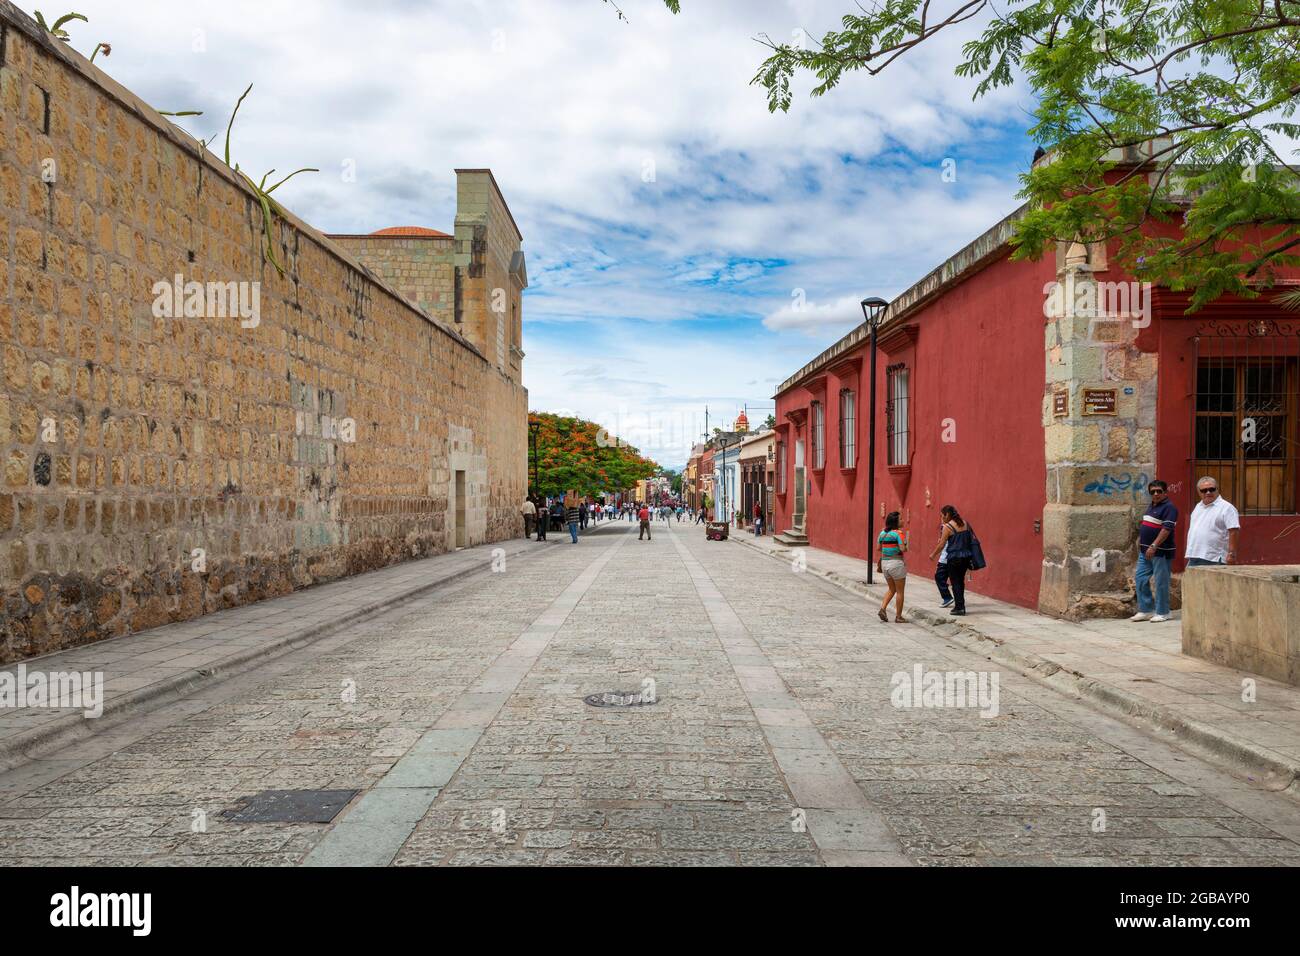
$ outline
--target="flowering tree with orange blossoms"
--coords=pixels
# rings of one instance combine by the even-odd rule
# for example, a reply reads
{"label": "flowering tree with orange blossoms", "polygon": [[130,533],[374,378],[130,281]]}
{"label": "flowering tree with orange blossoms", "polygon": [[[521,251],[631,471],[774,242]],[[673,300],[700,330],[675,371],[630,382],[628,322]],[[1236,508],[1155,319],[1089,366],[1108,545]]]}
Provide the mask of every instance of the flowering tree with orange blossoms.
{"label": "flowering tree with orange blossoms", "polygon": [[[571,491],[592,496],[625,490],[635,485],[636,481],[654,476],[660,469],[657,463],[641,455],[636,449],[593,422],[541,412],[530,412],[529,423],[538,425],[536,442],[537,464],[537,493],[554,496]],[[529,468],[532,476],[532,462],[530,457]]]}

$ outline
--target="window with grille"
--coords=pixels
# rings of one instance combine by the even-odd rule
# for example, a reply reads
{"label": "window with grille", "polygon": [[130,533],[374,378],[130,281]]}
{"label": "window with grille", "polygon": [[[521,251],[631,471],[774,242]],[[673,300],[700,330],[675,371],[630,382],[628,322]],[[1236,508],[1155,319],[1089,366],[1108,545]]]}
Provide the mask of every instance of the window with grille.
{"label": "window with grille", "polygon": [[840,391],[839,445],[840,451],[840,468],[852,468],[856,466],[856,397],[854,391],[846,388]]}
{"label": "window with grille", "polygon": [[886,420],[888,455],[888,465],[893,466],[904,466],[909,464],[909,430],[910,426],[909,403],[909,370],[902,364],[887,368],[887,389]]}
{"label": "window with grille", "polygon": [[1297,449],[1300,436],[1297,432],[1297,359],[1290,356],[1235,358],[1237,357],[1200,357],[1197,366],[1194,440],[1193,481],[1208,475],[1217,481],[1221,497],[1233,503],[1242,514],[1296,514]]}
{"label": "window with grille", "polygon": [[777,477],[778,491],[781,495],[786,493],[786,442],[779,442],[777,445]]}
{"label": "window with grille", "polygon": [[824,408],[821,402],[814,402],[811,409],[812,413],[812,445],[813,459],[812,468],[822,470],[825,466],[825,458],[824,435],[825,430],[824,413]]}

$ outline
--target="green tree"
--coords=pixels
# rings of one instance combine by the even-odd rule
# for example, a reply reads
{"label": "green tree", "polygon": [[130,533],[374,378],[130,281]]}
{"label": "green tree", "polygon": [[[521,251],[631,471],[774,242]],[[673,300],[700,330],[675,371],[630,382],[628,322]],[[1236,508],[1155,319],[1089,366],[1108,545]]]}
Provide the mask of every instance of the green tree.
{"label": "green tree", "polygon": [[[636,449],[593,422],[541,412],[530,412],[529,421],[538,425],[537,444],[538,478],[536,492],[552,496],[574,491],[587,496],[624,490],[633,486],[637,480],[650,478],[660,470],[655,462],[640,455]],[[532,462],[530,457],[529,472],[531,481]]]}
{"label": "green tree", "polygon": [[[1056,241],[1113,241],[1114,256],[1141,279],[1179,290],[1191,289],[1193,310],[1226,292],[1252,297],[1276,281],[1278,269],[1300,263],[1300,175],[1277,150],[1276,141],[1300,136],[1300,126],[1292,122],[1300,92],[1300,3],[1292,0],[1024,0],[995,4],[988,0],[885,0],[842,17],[841,26],[804,47],[758,38],[769,50],[751,82],[766,89],[770,110],[789,110],[796,74],[814,76],[813,97],[831,92],[849,72],[862,71],[873,76],[940,32],[967,31],[956,75],[977,80],[975,97],[1023,80],[1035,101],[1030,135],[1050,156],[1020,178],[1028,212],[1014,227],[1015,258],[1039,258]],[[1183,217],[1181,232],[1160,224]]]}

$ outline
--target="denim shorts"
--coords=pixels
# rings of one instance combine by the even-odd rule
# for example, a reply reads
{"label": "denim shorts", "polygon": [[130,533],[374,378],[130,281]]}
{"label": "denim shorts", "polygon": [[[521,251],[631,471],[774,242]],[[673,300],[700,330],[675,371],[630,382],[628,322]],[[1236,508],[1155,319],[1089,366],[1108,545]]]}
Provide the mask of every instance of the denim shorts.
{"label": "denim shorts", "polygon": [[902,559],[896,558],[882,560],[881,564],[882,570],[886,577],[892,580],[903,580],[907,577],[907,572],[905,563]]}

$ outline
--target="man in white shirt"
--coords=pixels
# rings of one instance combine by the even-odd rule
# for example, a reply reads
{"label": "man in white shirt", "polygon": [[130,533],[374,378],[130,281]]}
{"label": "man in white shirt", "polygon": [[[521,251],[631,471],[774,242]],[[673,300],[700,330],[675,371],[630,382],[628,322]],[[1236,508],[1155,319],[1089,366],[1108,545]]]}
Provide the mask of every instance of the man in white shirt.
{"label": "man in white shirt", "polygon": [[535,522],[536,524],[537,509],[535,503],[529,498],[525,498],[520,508],[521,513],[524,518],[525,526],[525,534],[526,538],[531,536]]}
{"label": "man in white shirt", "polygon": [[1199,502],[1191,512],[1185,554],[1187,568],[1211,564],[1237,564],[1240,529],[1239,515],[1234,506],[1219,496],[1217,479],[1203,476],[1197,483]]}

